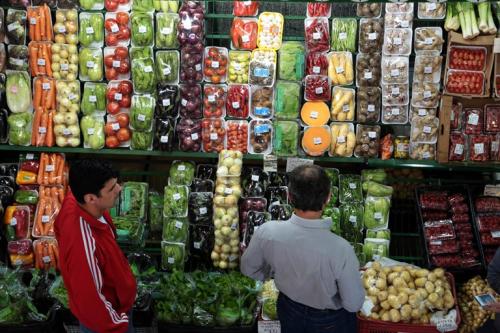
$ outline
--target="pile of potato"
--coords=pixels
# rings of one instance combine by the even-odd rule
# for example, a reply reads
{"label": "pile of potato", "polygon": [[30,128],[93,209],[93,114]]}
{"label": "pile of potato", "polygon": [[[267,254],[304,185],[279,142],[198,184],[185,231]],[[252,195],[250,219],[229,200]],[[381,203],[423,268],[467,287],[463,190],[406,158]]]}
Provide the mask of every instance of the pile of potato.
{"label": "pile of potato", "polygon": [[417,324],[429,324],[433,311],[443,310],[447,311],[453,308],[455,304],[451,286],[446,278],[444,269],[438,267],[432,271],[407,265],[384,267],[378,262],[373,262],[372,266],[363,273],[363,284],[368,296],[374,305],[368,318],[396,323],[401,322]]}
{"label": "pile of potato", "polygon": [[474,296],[489,293],[496,296],[498,302],[500,299],[486,281],[479,276],[476,276],[465,283],[460,289],[458,295],[458,302],[460,309],[462,320],[459,330],[460,333],[473,333],[485,323],[488,318],[492,317],[492,312],[484,310],[474,298]]}

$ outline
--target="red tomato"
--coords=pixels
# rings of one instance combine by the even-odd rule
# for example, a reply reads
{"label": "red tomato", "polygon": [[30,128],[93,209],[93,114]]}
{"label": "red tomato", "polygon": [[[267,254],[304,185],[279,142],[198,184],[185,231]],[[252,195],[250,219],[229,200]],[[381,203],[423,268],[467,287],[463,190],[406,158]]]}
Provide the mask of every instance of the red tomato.
{"label": "red tomato", "polygon": [[105,144],[106,142],[106,147],[111,148],[116,148],[119,144],[119,142],[116,136],[112,135],[114,136],[110,136],[106,137]]}
{"label": "red tomato", "polygon": [[107,18],[105,22],[105,28],[108,32],[112,32],[113,25],[114,26],[118,26],[118,22],[116,20],[112,18]]}
{"label": "red tomato", "polygon": [[128,40],[130,37],[130,29],[126,26],[120,26],[119,31],[117,34],[117,37],[121,40]]}
{"label": "red tomato", "polygon": [[117,10],[118,6],[118,2],[114,0],[105,0],[105,8],[109,11],[113,11]]}
{"label": "red tomato", "polygon": [[130,139],[130,130],[127,128],[120,128],[117,133],[117,137],[120,142],[126,141]]}
{"label": "red tomato", "polygon": [[113,123],[106,123],[104,131],[106,136],[109,136],[114,135]]}
{"label": "red tomato", "polygon": [[111,67],[112,68],[106,68],[106,70],[105,75],[107,80],[114,80],[118,78],[118,72],[115,68]]}
{"label": "red tomato", "polygon": [[130,69],[130,65],[129,65],[128,61],[123,61],[120,63],[120,67],[117,69],[120,74],[126,74],[128,73]]}
{"label": "red tomato", "polygon": [[117,114],[120,110],[120,105],[116,102],[111,102],[107,104],[107,110],[109,114]]}
{"label": "red tomato", "polygon": [[119,3],[122,4],[126,4],[130,1],[128,0],[119,0]]}
{"label": "red tomato", "polygon": [[115,119],[119,123],[120,127],[124,128],[128,126],[129,122],[129,118],[128,114],[124,113],[121,113],[117,115]]}
{"label": "red tomato", "polygon": [[107,55],[104,60],[105,66],[109,68],[111,68],[113,66],[113,62],[114,58],[113,55]]}
{"label": "red tomato", "polygon": [[118,88],[119,92],[125,95],[129,95],[131,94],[133,90],[132,83],[128,81],[122,81],[121,83],[120,81]]}
{"label": "red tomato", "polygon": [[[129,17],[127,13],[123,12],[118,12],[116,15],[116,21],[117,21],[119,25],[127,25],[129,21]],[[125,1],[128,2],[128,0]]]}
{"label": "red tomato", "polygon": [[115,46],[119,43],[118,42],[117,34],[108,34],[105,39],[106,41],[106,45],[109,46]]}
{"label": "red tomato", "polygon": [[114,99],[115,94],[119,91],[115,88],[109,88],[106,93],[106,96],[107,100],[111,102],[115,100]]}
{"label": "red tomato", "polygon": [[114,54],[117,59],[122,60],[128,58],[128,51],[126,47],[120,46],[115,49],[115,53]]}
{"label": "red tomato", "polygon": [[118,102],[119,106],[123,108],[129,108],[131,105],[131,99],[129,95],[123,95],[122,98],[122,100]]}

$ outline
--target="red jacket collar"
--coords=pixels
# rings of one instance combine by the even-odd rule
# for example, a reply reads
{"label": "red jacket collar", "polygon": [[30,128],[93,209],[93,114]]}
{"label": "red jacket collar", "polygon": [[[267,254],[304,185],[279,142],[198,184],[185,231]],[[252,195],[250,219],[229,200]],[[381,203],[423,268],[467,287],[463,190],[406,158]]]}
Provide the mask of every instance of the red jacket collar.
{"label": "red jacket collar", "polygon": [[[108,227],[103,223],[97,219],[81,207],[76,199],[70,190],[68,190],[67,197],[66,199],[73,205],[78,206],[79,215],[93,228],[104,230]],[[103,215],[104,218],[112,230],[116,237],[116,228],[113,223],[110,215],[108,211],[105,211]]]}

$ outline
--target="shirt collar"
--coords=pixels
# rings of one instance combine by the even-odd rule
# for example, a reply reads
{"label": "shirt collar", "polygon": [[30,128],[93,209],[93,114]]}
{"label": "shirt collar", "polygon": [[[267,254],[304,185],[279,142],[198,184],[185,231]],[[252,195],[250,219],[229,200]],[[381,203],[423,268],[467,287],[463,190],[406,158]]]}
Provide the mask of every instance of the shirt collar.
{"label": "shirt collar", "polygon": [[332,222],[331,218],[321,219],[305,219],[293,214],[289,221],[293,224],[306,228],[307,228],[330,229],[331,227]]}

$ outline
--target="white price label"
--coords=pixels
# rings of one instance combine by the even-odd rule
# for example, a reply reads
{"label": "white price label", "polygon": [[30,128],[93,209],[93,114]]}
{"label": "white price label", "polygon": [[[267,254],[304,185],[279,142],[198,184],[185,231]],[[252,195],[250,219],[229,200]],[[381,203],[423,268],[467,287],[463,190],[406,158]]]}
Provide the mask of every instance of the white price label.
{"label": "white price label", "polygon": [[187,106],[188,102],[186,99],[182,99],[181,101],[181,105],[183,106]]}
{"label": "white price label", "polygon": [[393,38],[393,44],[396,45],[401,45],[402,43],[402,39],[398,37],[394,37],[396,38]]}
{"label": "white price label", "polygon": [[398,77],[400,75],[400,71],[398,69],[395,69],[391,70],[391,76],[394,77]]}
{"label": "white price label", "polygon": [[67,136],[71,134],[71,132],[68,128],[64,128],[63,131],[63,135]]}
{"label": "white price label", "polygon": [[112,67],[117,68],[119,68],[121,63],[119,60],[114,60],[112,64]]}
{"label": "white price label", "polygon": [[48,223],[50,221],[50,217],[47,215],[43,215],[41,219],[42,223]]}
{"label": "white price label", "polygon": [[351,215],[349,217],[349,221],[352,223],[357,223],[357,216]]}
{"label": "white price label", "polygon": [[145,66],[144,68],[144,72],[147,73],[149,73],[153,71],[153,70],[152,66]]}
{"label": "white price label", "polygon": [[491,146],[491,151],[494,152],[498,152],[500,144],[500,142],[498,141],[492,141]]}
{"label": "white price label", "polygon": [[377,33],[375,32],[373,33],[368,33],[368,39],[371,40],[376,40],[377,38]]}
{"label": "white price label", "polygon": [[357,187],[356,183],[349,183],[349,188],[352,189],[356,189]]}
{"label": "white price label", "polygon": [[423,132],[427,134],[430,134],[432,130],[433,129],[429,126],[424,126],[423,128]]}
{"label": "white price label", "polygon": [[94,135],[95,133],[95,129],[93,128],[88,128],[87,131],[88,135]]}
{"label": "white price label", "polygon": [[214,103],[216,99],[214,95],[208,95],[207,97],[208,101],[213,103],[213,101]]}
{"label": "white price label", "polygon": [[275,320],[259,320],[258,323],[258,333],[281,333],[281,326],[279,321]]}
{"label": "white price label", "polygon": [[87,64],[87,68],[93,68],[95,67],[95,63],[92,61],[87,61],[86,66]]}
{"label": "white price label", "polygon": [[424,73],[427,74],[431,74],[433,73],[433,69],[432,66],[428,66],[424,67]]}
{"label": "white price label", "polygon": [[163,143],[168,143],[169,139],[167,135],[162,136],[160,138],[160,142]]}
{"label": "white price label", "polygon": [[319,115],[317,111],[312,111],[310,114],[310,118],[315,119],[317,119]]}
{"label": "white price label", "polygon": [[425,38],[424,43],[424,44],[428,45],[432,45],[433,44],[433,40],[435,39],[432,38]]}
{"label": "white price label", "polygon": [[258,182],[259,180],[259,176],[257,175],[252,175],[251,178],[252,181]]}
{"label": "white price label", "polygon": [[8,26],[7,24],[7,30],[10,32],[17,29],[21,27],[21,25],[16,21],[12,23],[11,22]]}
{"label": "white price label", "polygon": [[146,120],[146,116],[143,114],[138,114],[137,117],[138,120],[142,122],[144,122]]}
{"label": "white price label", "polygon": [[250,39],[249,35],[246,34],[242,36],[241,37],[243,43],[247,43],[251,40]]}
{"label": "white price label", "polygon": [[210,133],[210,140],[214,141],[218,139],[218,137],[217,133]]}
{"label": "white price label", "polygon": [[201,247],[201,242],[193,242],[193,247],[196,249],[200,249]]}
{"label": "white price label", "polygon": [[37,23],[37,22],[36,18],[32,17],[31,19],[30,17],[30,24],[32,25],[36,25]]}
{"label": "white price label", "polygon": [[373,131],[369,131],[368,133],[368,137],[373,139],[377,137],[377,133]]}
{"label": "white price label", "polygon": [[177,193],[174,193],[173,195],[173,199],[176,201],[180,200],[181,198],[181,194]]}
{"label": "white price label", "polygon": [[186,170],[186,166],[182,164],[183,165],[179,165],[177,169],[179,171],[185,171]]}
{"label": "white price label", "polygon": [[42,259],[42,261],[46,264],[50,263],[51,261],[51,260],[50,256],[43,256]]}
{"label": "white price label", "polygon": [[340,66],[338,67],[336,67],[336,73],[339,74],[343,73],[344,71],[344,67]]}
{"label": "white price label", "polygon": [[69,69],[69,64],[67,63],[63,63],[61,64],[60,65],[61,71],[68,71]]}
{"label": "white price label", "polygon": [[313,38],[314,40],[318,40],[321,39],[321,33],[319,32],[314,32],[313,34]]}
{"label": "white price label", "polygon": [[323,93],[323,87],[318,87],[315,89],[315,93],[318,94],[318,95]]}
{"label": "white price label", "polygon": [[435,241],[430,241],[430,245],[439,246],[443,245],[442,244],[442,241],[440,240],[433,240]]}
{"label": "white price label", "polygon": [[462,144],[456,144],[454,151],[454,154],[457,155],[462,155],[464,151],[464,145]]}
{"label": "white price label", "polygon": [[33,153],[29,153],[27,154],[26,155],[26,160],[32,160],[34,159],[34,155]]}
{"label": "white price label", "polygon": [[70,100],[74,100],[77,99],[78,96],[76,94],[72,93],[71,92],[68,96],[69,101]]}
{"label": "white price label", "polygon": [[391,112],[391,116],[392,115],[396,116],[400,114],[400,112],[399,108],[392,108]]}
{"label": "white price label", "polygon": [[431,155],[430,153],[426,151],[426,153],[425,151],[422,155],[423,159],[428,159],[432,156]]}
{"label": "white price label", "polygon": [[40,58],[37,60],[37,65],[41,66],[45,66],[46,63],[45,60],[46,59]]}
{"label": "white price label", "polygon": [[199,138],[199,137],[198,133],[192,133],[191,136],[192,140],[198,140]]}
{"label": "white price label", "polygon": [[115,93],[114,98],[116,101],[121,101],[123,96],[122,95],[121,93]]}
{"label": "white price label", "polygon": [[145,26],[139,26],[138,28],[138,32],[143,34],[144,33],[148,32],[147,31],[147,27]]}
{"label": "white price label", "polygon": [[231,66],[237,71],[241,71],[242,69],[242,64],[237,62],[238,63],[231,63]]}
{"label": "white price label", "polygon": [[163,99],[162,101],[162,105],[165,107],[167,107],[171,105],[170,99]]}
{"label": "white price label", "polygon": [[114,33],[115,33],[119,31],[119,28],[117,24],[112,24],[111,27],[111,32]]}
{"label": "white price label", "polygon": [[341,136],[337,137],[337,142],[338,144],[342,144],[346,142],[346,137],[344,136]]}
{"label": "white price label", "polygon": [[313,139],[313,143],[316,145],[318,145],[322,143],[322,139],[319,137],[314,137]]}
{"label": "white price label", "polygon": [[58,32],[61,33],[65,33],[66,31],[66,27],[64,26],[59,26]]}
{"label": "white price label", "polygon": [[94,32],[94,31],[93,27],[87,27],[86,30],[86,34],[93,34]]}
{"label": "white price label", "polygon": [[238,255],[231,254],[228,259],[230,262],[236,261],[238,259]]}
{"label": "white price label", "polygon": [[216,69],[220,67],[220,65],[218,61],[212,61],[211,66],[212,68],[216,68]]}
{"label": "white price label", "polygon": [[165,27],[161,29],[161,34],[166,35],[168,35],[172,33],[173,31],[173,29],[169,27]]}
{"label": "white price label", "polygon": [[426,116],[427,114],[427,110],[425,109],[419,109],[418,111],[418,115],[422,117],[422,116]]}
{"label": "white price label", "polygon": [[196,64],[195,67],[196,72],[197,71],[201,71],[202,67],[202,65],[200,64]]}
{"label": "white price label", "polygon": [[500,238],[500,231],[491,231],[491,234],[493,238]]}
{"label": "white price label", "polygon": [[401,27],[404,28],[408,28],[409,26],[409,21],[407,20],[402,20],[401,23]]}
{"label": "white price label", "polygon": [[49,90],[50,88],[50,83],[44,82],[46,83],[42,83],[42,89],[45,90]]}
{"label": "white price label", "polygon": [[229,195],[233,193],[233,190],[230,188],[225,188],[224,193],[227,195]]}
{"label": "white price label", "polygon": [[202,215],[206,215],[208,211],[206,207],[201,207],[199,210],[199,214]]}
{"label": "white price label", "polygon": [[432,11],[436,10],[437,6],[436,3],[429,3],[425,4],[427,7],[427,11]]}
{"label": "white price label", "polygon": [[375,105],[371,104],[370,103],[367,107],[367,111],[370,112],[375,112]]}
{"label": "white price label", "polygon": [[346,32],[340,32],[339,35],[339,39],[342,40],[346,40],[347,38],[348,37]]}
{"label": "white price label", "polygon": [[10,221],[10,225],[12,226],[16,226],[17,224],[17,220],[14,216]]}
{"label": "white price label", "polygon": [[50,165],[46,165],[45,170],[47,172],[53,172],[55,170],[55,166],[51,164]]}
{"label": "white price label", "polygon": [[365,72],[364,75],[364,79],[368,80],[372,79],[373,75],[372,76],[372,72]]}
{"label": "white price label", "polygon": [[168,264],[174,264],[175,262],[175,258],[171,257],[168,257],[167,260]]}
{"label": "white price label", "polygon": [[319,74],[321,72],[321,68],[318,66],[314,66],[313,69],[313,73],[315,74]]}
{"label": "white price label", "polygon": [[428,99],[431,98],[432,94],[430,91],[424,91],[423,94],[424,99]]}
{"label": "white price label", "polygon": [[469,115],[468,119],[468,123],[475,126],[478,125],[479,117],[480,116],[474,113],[473,113]]}
{"label": "white price label", "polygon": [[232,231],[233,229],[233,231],[236,230],[238,228],[238,224],[237,223],[233,223],[230,227]]}
{"label": "white price label", "polygon": [[381,212],[376,212],[374,213],[374,217],[377,221],[378,220],[382,219],[383,216]]}
{"label": "white price label", "polygon": [[350,106],[348,104],[344,104],[342,107],[342,111],[345,112],[349,112],[350,110]]}
{"label": "white price label", "polygon": [[399,87],[392,87],[391,90],[391,94],[394,96],[398,96],[400,94],[400,90]]}
{"label": "white price label", "polygon": [[182,229],[183,225],[183,223],[179,221],[176,221],[175,223],[175,227],[178,229]]}
{"label": "white price label", "polygon": [[474,150],[475,154],[483,154],[484,152],[484,143],[477,143],[475,144],[474,145]]}
{"label": "white price label", "polygon": [[170,75],[171,73],[171,67],[168,65],[167,64],[165,68],[163,68],[163,74],[166,75]]}
{"label": "white price label", "polygon": [[120,129],[120,127],[119,123],[112,123],[111,128],[112,126],[112,130],[116,131]]}
{"label": "white price label", "polygon": [[47,132],[47,128],[45,127],[39,127],[39,133],[41,134],[45,134]]}

